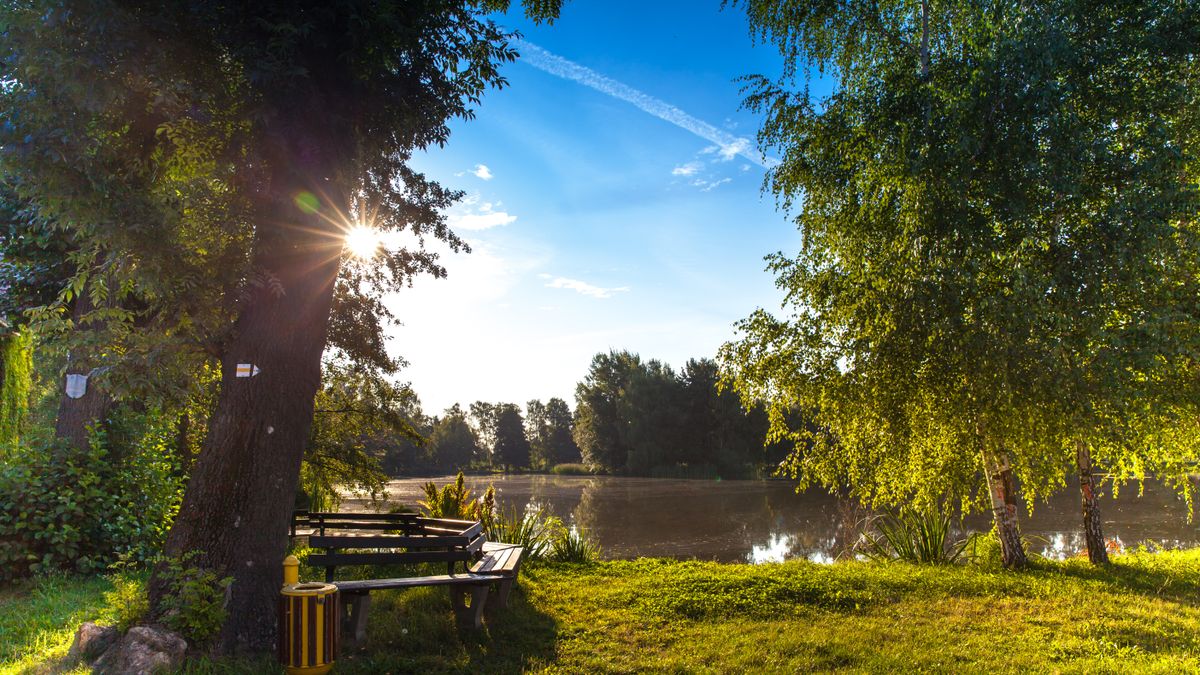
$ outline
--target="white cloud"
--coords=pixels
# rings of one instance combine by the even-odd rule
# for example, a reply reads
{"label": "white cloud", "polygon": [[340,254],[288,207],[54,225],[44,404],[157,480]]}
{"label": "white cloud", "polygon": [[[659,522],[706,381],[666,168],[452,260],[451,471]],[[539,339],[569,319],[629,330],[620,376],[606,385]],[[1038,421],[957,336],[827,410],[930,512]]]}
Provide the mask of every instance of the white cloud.
{"label": "white cloud", "polygon": [[703,167],[702,163],[695,161],[693,161],[676,167],[672,171],[672,175],[679,176],[690,176],[696,173]]}
{"label": "white cloud", "polygon": [[477,164],[472,172],[477,177],[483,180],[487,181],[491,180],[494,176],[490,170],[489,167],[483,164]]}
{"label": "white cloud", "polygon": [[726,183],[731,182],[731,178],[726,177],[721,179],[713,181],[710,181],[702,179],[697,179],[690,184],[699,188],[704,192],[708,192]]}
{"label": "white cloud", "polygon": [[[613,293],[626,292],[630,290],[628,286],[609,288],[599,287],[583,281],[562,277],[553,277],[545,286],[551,288],[559,288],[573,290],[583,295],[602,299],[612,297]],[[550,279],[550,275],[540,274],[539,277],[546,279]]]}
{"label": "white cloud", "polygon": [[522,52],[522,61],[550,74],[585,85],[612,97],[628,102],[643,111],[679,127],[717,145],[722,157],[726,159],[739,155],[767,169],[777,164],[776,160],[766,158],[752,150],[749,139],[736,136],[690,115],[677,107],[603,75],[591,69],[563,58],[527,41],[517,39],[516,43]]}
{"label": "white cloud", "polygon": [[451,215],[448,220],[452,229],[461,230],[483,230],[510,224],[517,220],[517,216],[501,211],[488,211],[482,213]]}

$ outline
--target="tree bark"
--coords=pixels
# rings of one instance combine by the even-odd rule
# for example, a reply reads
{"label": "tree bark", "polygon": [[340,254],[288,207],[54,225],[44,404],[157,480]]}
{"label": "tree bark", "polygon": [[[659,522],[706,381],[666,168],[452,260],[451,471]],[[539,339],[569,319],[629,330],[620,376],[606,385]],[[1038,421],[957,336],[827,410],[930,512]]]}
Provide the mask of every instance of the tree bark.
{"label": "tree bark", "polygon": [[1029,563],[1022,543],[1018,524],[1015,480],[1006,453],[1000,450],[994,455],[985,453],[983,460],[989,488],[995,525],[1001,546],[1002,565],[1007,568],[1023,568]]}
{"label": "tree bark", "polygon": [[[341,248],[341,239],[334,237],[326,214],[309,214],[293,203],[294,190],[276,190],[276,197],[260,207],[255,242],[255,265],[267,278],[244,300],[234,332],[223,353],[221,387],[202,448],[195,461],[183,502],[164,549],[169,557],[178,557],[193,551],[201,552],[199,563],[233,579],[226,606],[228,616],[215,645],[219,654],[271,652],[276,638],[275,611],[301,460],[310,431]],[[167,587],[158,573],[151,582],[151,604],[157,614]],[[237,377],[237,364],[250,364],[260,372],[252,377]]]}
{"label": "tree bark", "polygon": [[[66,394],[66,377],[60,384],[60,401],[55,426],[55,438],[66,440],[81,453],[89,450],[89,427],[106,420],[112,412],[114,402],[110,394],[101,387],[93,377],[95,368],[100,365],[86,351],[77,350],[71,355],[66,371],[66,375],[77,374],[88,376],[85,394],[79,398],[72,398]],[[83,326],[83,320],[93,307],[85,289],[76,299],[72,312],[76,330],[91,330]]]}
{"label": "tree bark", "polygon": [[1080,483],[1084,530],[1089,559],[1094,564],[1105,564],[1109,562],[1098,503],[1097,482],[1092,470],[1090,450],[1085,442],[1077,440],[1076,451],[1076,462]]}

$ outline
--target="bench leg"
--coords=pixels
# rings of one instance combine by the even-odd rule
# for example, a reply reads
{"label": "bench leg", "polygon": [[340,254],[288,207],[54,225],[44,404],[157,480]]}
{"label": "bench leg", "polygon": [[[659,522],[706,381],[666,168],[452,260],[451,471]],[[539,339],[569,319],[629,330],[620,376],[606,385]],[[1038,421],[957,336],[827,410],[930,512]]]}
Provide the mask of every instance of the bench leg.
{"label": "bench leg", "polygon": [[[450,587],[451,598],[456,617],[460,625],[473,627],[477,629],[482,627],[483,612],[487,601],[488,589],[487,585],[475,585],[466,589],[459,587]],[[469,593],[471,598],[470,605],[466,605],[466,597]]]}
{"label": "bench leg", "polygon": [[340,627],[343,641],[346,646],[354,646],[365,641],[367,621],[370,604],[370,597],[368,593],[344,593],[339,593],[342,604],[341,623]]}
{"label": "bench leg", "polygon": [[496,591],[494,595],[494,600],[489,597],[489,605],[494,601],[496,609],[503,609],[507,608],[509,595],[515,579],[507,579],[498,582]]}

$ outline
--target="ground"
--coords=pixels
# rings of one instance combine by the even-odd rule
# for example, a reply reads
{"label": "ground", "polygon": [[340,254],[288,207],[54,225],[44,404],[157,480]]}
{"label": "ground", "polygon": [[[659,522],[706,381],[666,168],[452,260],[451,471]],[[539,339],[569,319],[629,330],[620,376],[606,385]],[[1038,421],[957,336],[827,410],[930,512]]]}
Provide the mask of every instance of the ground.
{"label": "ground", "polygon": [[[588,565],[528,564],[508,609],[491,617],[482,632],[457,630],[443,588],[377,593],[374,597],[367,645],[340,658],[335,673],[538,672],[786,672],[839,670],[861,672],[1200,672],[1200,549],[1193,551],[1120,555],[1110,567],[1097,569],[1080,560],[1041,563],[1029,571],[1011,572],[980,565],[919,567],[905,564],[848,562],[825,566],[799,562],[757,566],[663,560],[608,562]],[[60,576],[31,581],[0,593],[0,673],[58,672],[74,628],[84,620],[116,621],[118,609],[110,578]],[[271,661],[192,661],[186,671],[195,673],[278,672]]]}

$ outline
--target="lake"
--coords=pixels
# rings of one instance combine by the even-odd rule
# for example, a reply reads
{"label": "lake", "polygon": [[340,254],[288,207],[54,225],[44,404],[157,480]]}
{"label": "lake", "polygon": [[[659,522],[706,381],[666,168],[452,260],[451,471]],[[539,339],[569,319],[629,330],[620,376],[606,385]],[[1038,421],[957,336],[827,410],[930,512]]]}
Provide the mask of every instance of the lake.
{"label": "lake", "polygon": [[[478,494],[494,483],[501,509],[524,509],[533,503],[584,531],[602,547],[603,558],[666,557],[739,562],[767,562],[800,557],[827,563],[857,540],[857,525],[868,513],[853,502],[813,490],[798,495],[790,481],[711,481],[593,476],[515,475],[467,477],[467,484]],[[1129,546],[1149,540],[1170,547],[1200,546],[1200,524],[1187,522],[1187,506],[1168,489],[1147,481],[1145,493],[1138,498],[1136,485],[1125,486],[1118,501],[1107,495],[1100,501],[1106,536]],[[1084,550],[1077,490],[1067,489],[1047,503],[1037,503],[1033,517],[1021,512],[1022,533],[1034,541],[1033,550],[1050,557],[1062,558]],[[393,480],[387,486],[392,501],[413,506],[423,495],[420,487],[430,478]],[[976,514],[966,520],[967,530],[990,530],[990,514]],[[342,509],[363,508],[361,500],[349,500]],[[439,486],[455,480],[449,476],[433,479]]]}

